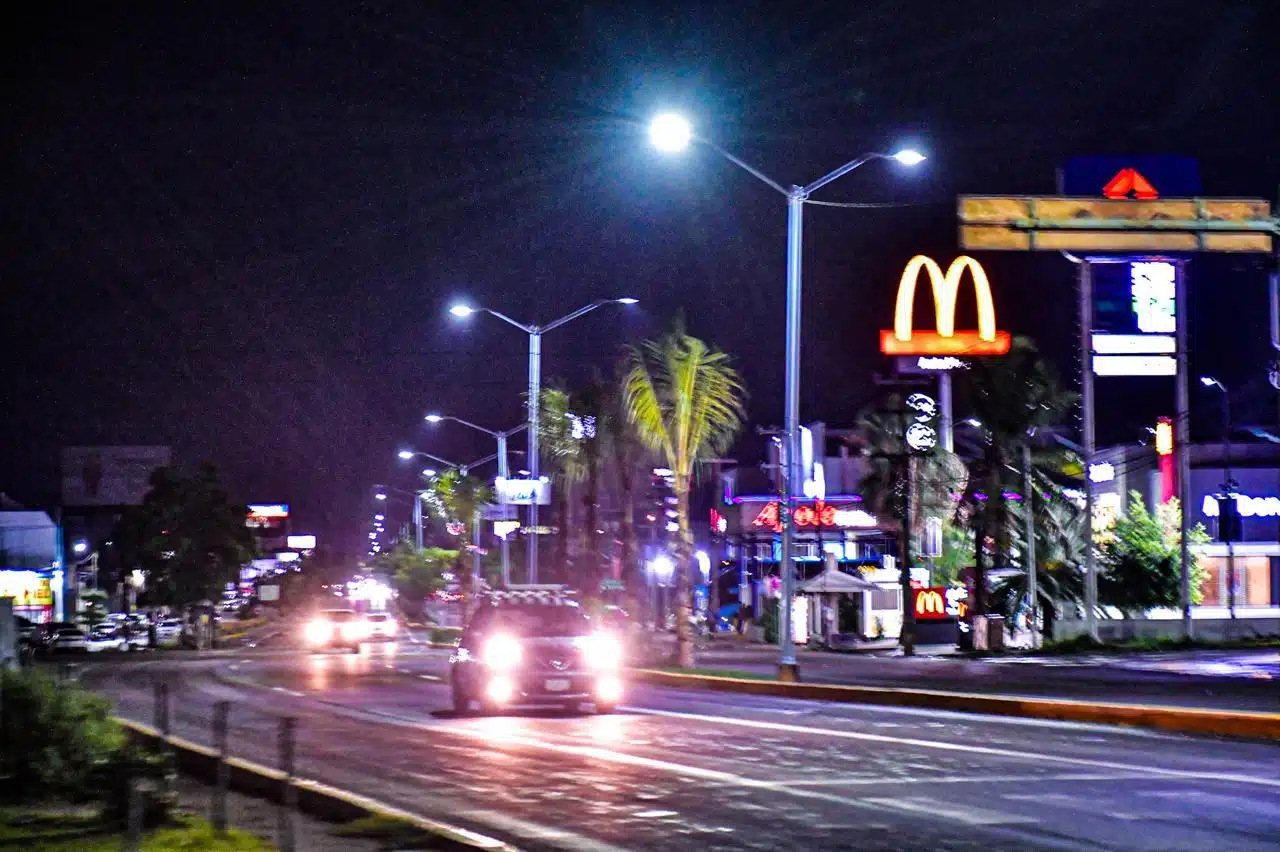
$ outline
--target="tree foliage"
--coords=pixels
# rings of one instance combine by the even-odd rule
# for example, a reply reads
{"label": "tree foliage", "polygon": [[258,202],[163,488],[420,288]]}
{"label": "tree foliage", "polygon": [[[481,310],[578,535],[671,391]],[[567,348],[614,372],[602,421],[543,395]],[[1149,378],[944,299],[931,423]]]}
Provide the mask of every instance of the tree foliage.
{"label": "tree foliage", "polygon": [[692,626],[690,622],[692,591],[690,572],[694,546],[690,515],[690,489],[696,461],[723,453],[740,429],[744,412],[744,387],[727,354],[690,335],[678,323],[663,336],[630,349],[630,368],[622,380],[627,416],[641,442],[651,449],[670,468],[677,502],[678,531],[675,556],[676,590],[677,663],[687,668],[693,665]]}
{"label": "tree foliage", "polygon": [[420,614],[423,601],[433,593],[446,587],[445,575],[453,570],[458,558],[458,551],[444,548],[427,548],[420,550],[407,542],[402,542],[379,560],[379,567],[391,576],[393,587],[398,591],[401,609],[414,616]]}
{"label": "tree foliage", "polygon": [[[466,545],[478,540],[479,528],[483,507],[494,500],[494,492],[479,479],[456,469],[450,469],[432,478],[425,496],[425,505],[432,516],[449,523],[457,523],[463,526]],[[468,606],[474,593],[470,556],[464,547],[456,551],[441,551],[455,553],[454,566],[464,600],[464,608]]]}
{"label": "tree foliage", "polygon": [[[1159,507],[1154,515],[1148,511],[1139,492],[1132,492],[1127,513],[1117,519],[1110,538],[1100,546],[1098,593],[1100,604],[1120,609],[1128,617],[1155,607],[1177,607],[1181,605],[1180,506],[1175,499]],[[1206,573],[1197,563],[1193,564],[1191,577],[1192,603],[1199,603],[1202,597],[1200,590]],[[1189,533],[1189,541],[1195,545],[1210,540],[1202,526],[1198,524]]]}
{"label": "tree foliage", "polygon": [[245,523],[245,506],[233,503],[214,466],[206,464],[190,475],[166,466],[151,473],[150,488],[140,506],[125,510],[112,536],[120,553],[120,579],[136,566],[144,572],[146,583],[145,596],[151,603],[177,605],[216,596],[225,583],[237,580],[239,569],[255,555],[255,541]]}

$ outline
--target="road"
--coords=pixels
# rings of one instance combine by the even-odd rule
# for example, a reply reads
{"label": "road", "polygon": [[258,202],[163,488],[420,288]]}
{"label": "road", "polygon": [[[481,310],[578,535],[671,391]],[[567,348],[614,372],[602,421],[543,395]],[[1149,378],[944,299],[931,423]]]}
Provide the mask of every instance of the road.
{"label": "road", "polygon": [[86,663],[83,682],[111,697],[125,716],[152,720],[151,684],[163,679],[172,683],[174,733],[207,745],[214,701],[231,700],[232,752],[273,767],[276,721],[283,715],[297,716],[299,774],[509,841],[526,850],[1096,850],[1280,849],[1280,749],[1274,745],[1176,736],[1126,729],[892,708],[839,705],[634,686],[622,711],[609,717],[534,710],[497,718],[455,717],[449,710],[445,653],[411,645],[368,646],[357,656],[258,650],[196,659],[179,655]]}

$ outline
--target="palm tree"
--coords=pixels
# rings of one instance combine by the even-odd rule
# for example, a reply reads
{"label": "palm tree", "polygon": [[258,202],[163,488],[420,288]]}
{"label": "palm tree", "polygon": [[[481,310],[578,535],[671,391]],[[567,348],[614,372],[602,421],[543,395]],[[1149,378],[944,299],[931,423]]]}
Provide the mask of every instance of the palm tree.
{"label": "palm tree", "polygon": [[[863,442],[863,451],[869,463],[869,471],[859,487],[871,511],[880,516],[890,516],[901,524],[901,508],[898,496],[899,467],[893,458],[904,453],[904,434],[913,417],[903,406],[899,397],[890,397],[885,408],[865,412],[858,420],[858,430]],[[930,452],[917,455],[912,466],[912,480],[909,484],[912,513],[912,541],[920,540],[927,518],[950,519],[956,512],[958,495],[964,494],[968,480],[968,471],[963,461],[955,454],[936,448]],[[909,560],[911,554],[903,554]]]}
{"label": "palm tree", "polygon": [[[1062,389],[1053,366],[1040,358],[1036,347],[1027,337],[1016,337],[1008,354],[998,358],[976,359],[971,368],[962,375],[962,389],[967,392],[969,409],[982,432],[982,453],[977,465],[981,481],[972,483],[971,494],[977,498],[972,515],[975,528],[984,540],[989,534],[995,540],[995,558],[1009,565],[1012,548],[1014,520],[1006,494],[1021,491],[1021,449],[1037,432],[1058,424],[1075,403],[1076,394]],[[986,602],[984,549],[981,540],[975,552],[975,614],[985,614]]]}
{"label": "palm tree", "polygon": [[730,365],[730,356],[687,334],[679,322],[666,335],[630,349],[630,367],[623,384],[628,419],[634,426],[641,441],[661,458],[672,472],[673,486],[677,500],[676,581],[677,665],[688,668],[693,666],[690,569],[694,547],[690,515],[690,484],[698,459],[714,457],[727,448],[742,424],[744,387],[738,374]]}
{"label": "palm tree", "polygon": [[[1054,623],[1061,614],[1063,607],[1083,608],[1084,580],[1082,572],[1088,533],[1085,510],[1066,497],[1060,487],[1037,476],[1033,470],[1033,510],[1035,522],[1037,579],[1037,607],[1043,615],[1045,636],[1052,637]],[[992,589],[992,609],[1011,621],[1025,605],[1027,597],[1027,572],[1025,567],[1006,577]],[[1025,530],[1020,524],[1014,538],[1020,552],[1026,553]]]}
{"label": "palm tree", "polygon": [[[494,497],[492,490],[476,477],[468,475],[457,469],[449,469],[431,478],[426,496],[426,504],[431,514],[444,521],[461,524],[464,529],[465,542],[469,544],[478,540],[482,508],[493,501]],[[463,601],[463,612],[468,614],[474,593],[472,567],[468,563],[469,556],[465,546],[458,549],[455,564],[455,572],[458,579]]]}
{"label": "palm tree", "polygon": [[[648,596],[639,593],[642,578],[639,555],[640,551],[635,516],[635,494],[636,478],[646,453],[635,427],[629,420],[626,394],[619,392],[611,395],[612,411],[610,419],[612,426],[611,434],[612,454],[616,465],[622,511],[621,524],[621,576],[624,586],[639,605],[648,606]],[[621,388],[629,369],[629,359],[620,362],[617,387]]]}
{"label": "palm tree", "polygon": [[606,384],[596,371],[591,380],[571,397],[572,413],[578,422],[573,434],[580,442],[584,488],[582,499],[584,514],[581,549],[583,565],[581,571],[586,589],[589,582],[594,590],[603,578],[603,556],[599,536],[600,520],[599,515],[601,486],[606,460],[611,452],[616,408],[616,386]]}
{"label": "palm tree", "polygon": [[569,570],[569,533],[570,499],[573,486],[586,476],[585,459],[582,442],[573,435],[572,406],[570,392],[558,387],[543,387],[541,397],[541,410],[539,428],[539,439],[542,450],[549,464],[555,486],[556,508],[559,519],[553,570],[558,579],[567,580],[573,575]]}

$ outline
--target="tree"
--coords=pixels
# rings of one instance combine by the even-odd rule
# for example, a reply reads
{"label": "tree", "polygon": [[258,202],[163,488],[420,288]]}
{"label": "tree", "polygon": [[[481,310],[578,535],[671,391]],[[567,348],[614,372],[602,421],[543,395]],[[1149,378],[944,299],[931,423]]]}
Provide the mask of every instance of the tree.
{"label": "tree", "polygon": [[456,551],[447,551],[455,554],[454,564],[462,595],[464,612],[468,611],[474,594],[472,570],[469,560],[468,548],[479,539],[479,526],[483,507],[494,500],[493,492],[478,479],[455,469],[450,469],[431,478],[426,494],[425,503],[431,515],[443,521],[462,525],[467,545]]}
{"label": "tree", "polygon": [[459,551],[441,548],[427,548],[420,550],[404,541],[378,561],[392,578],[392,582],[399,595],[401,609],[411,616],[417,616],[421,614],[423,600],[435,592],[445,588],[447,584],[444,576],[457,562]]}
{"label": "tree", "polygon": [[112,536],[120,552],[118,583],[135,566],[145,572],[146,596],[151,603],[177,605],[216,597],[224,584],[238,580],[239,570],[254,556],[256,546],[250,530],[245,525],[245,506],[232,503],[215,467],[206,463],[189,476],[174,468],[162,467],[151,473],[150,488],[140,506],[130,508],[121,517]]}
{"label": "tree", "polygon": [[[905,409],[900,398],[890,397],[884,408],[864,412],[857,423],[864,445],[864,453],[868,461],[868,473],[860,484],[860,490],[872,512],[878,515],[891,517],[901,525],[903,502],[897,497],[902,457],[906,450],[904,435],[914,416]],[[969,470],[959,457],[940,448],[915,456],[909,485],[912,521],[911,540],[919,541],[928,518],[940,518],[946,523],[955,515],[958,495],[965,493]],[[904,553],[909,565],[912,555]]]}
{"label": "tree", "polygon": [[[642,593],[643,579],[640,562],[640,551],[635,514],[635,497],[636,477],[646,456],[646,449],[628,415],[626,394],[619,392],[611,394],[612,414],[610,418],[612,454],[617,469],[622,512],[621,525],[621,578],[630,598],[646,607],[649,603],[648,595]],[[623,359],[619,366],[617,387],[621,388],[629,369],[629,359]]]}
{"label": "tree", "polygon": [[571,397],[568,391],[554,387],[544,387],[541,392],[539,435],[541,449],[549,465],[556,497],[556,508],[559,519],[553,570],[563,581],[575,578],[569,567],[570,515],[570,498],[573,486],[584,479],[586,472],[585,456],[582,441],[575,437]]}
{"label": "tree", "polygon": [[584,487],[582,500],[584,512],[579,573],[583,589],[596,590],[604,577],[602,549],[600,545],[600,497],[605,461],[612,448],[616,405],[616,386],[605,383],[596,371],[591,381],[571,396],[571,438],[579,441]]}
{"label": "tree", "polygon": [[[1061,489],[1049,490],[1034,486],[1037,581],[1037,607],[1043,616],[1043,633],[1052,638],[1054,624],[1068,605],[1080,610],[1084,605],[1084,565],[1089,532],[1084,509],[1063,495]],[[1028,576],[1025,566],[1001,580],[992,590],[992,609],[1011,621],[1026,604]],[[1017,543],[1021,552],[1026,552],[1024,531],[1019,531]]]}
{"label": "tree", "polygon": [[[1040,358],[1034,344],[1025,337],[1014,338],[1010,352],[1003,357],[975,359],[970,369],[961,374],[961,389],[966,392],[971,413],[982,433],[983,449],[976,466],[978,475],[971,478],[970,497],[972,505],[971,522],[983,541],[989,534],[995,541],[995,559],[1002,565],[1010,564],[1015,516],[1010,509],[1008,494],[1021,492],[1021,448],[1040,431],[1058,424],[1075,403],[1076,395],[1061,388],[1053,366]],[[986,613],[985,547],[975,549],[975,613]]]}
{"label": "tree", "polygon": [[665,461],[671,472],[677,504],[678,534],[675,541],[677,664],[683,667],[693,667],[693,651],[691,615],[692,593],[690,570],[694,547],[690,514],[690,487],[697,460],[714,457],[728,447],[742,424],[744,389],[738,374],[730,365],[730,356],[685,333],[679,322],[667,334],[630,349],[630,368],[625,377],[623,388],[629,422],[633,424],[641,441]]}
{"label": "tree", "polygon": [[[1155,607],[1178,607],[1181,602],[1180,544],[1180,506],[1175,499],[1158,508],[1154,516],[1148,511],[1139,492],[1132,492],[1127,512],[1116,520],[1112,536],[1100,545],[1098,595],[1101,605],[1115,607],[1129,617]],[[1201,587],[1207,572],[1197,564],[1192,565],[1191,581],[1192,603],[1199,603],[1202,598]],[[1188,532],[1191,544],[1204,544],[1209,538],[1202,525],[1198,524]]]}

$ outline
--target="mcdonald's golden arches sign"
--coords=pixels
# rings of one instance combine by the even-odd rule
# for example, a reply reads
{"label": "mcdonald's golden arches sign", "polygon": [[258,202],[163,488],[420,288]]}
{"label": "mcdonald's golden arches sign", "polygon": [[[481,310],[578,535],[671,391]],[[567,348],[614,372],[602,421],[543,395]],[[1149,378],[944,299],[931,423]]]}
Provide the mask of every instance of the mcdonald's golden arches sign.
{"label": "mcdonald's golden arches sign", "polygon": [[[956,257],[944,274],[940,266],[930,257],[918,254],[909,261],[903,272],[898,289],[893,330],[881,331],[881,349],[884,354],[919,356],[966,356],[1003,355],[1009,351],[1011,340],[1007,332],[997,330],[994,304],[987,276],[981,264],[970,256]],[[923,270],[928,276],[935,307],[936,331],[917,331],[913,329],[913,307],[917,281]],[[979,327],[975,330],[955,330],[955,313],[961,280],[966,270],[971,274],[974,286]]]}

